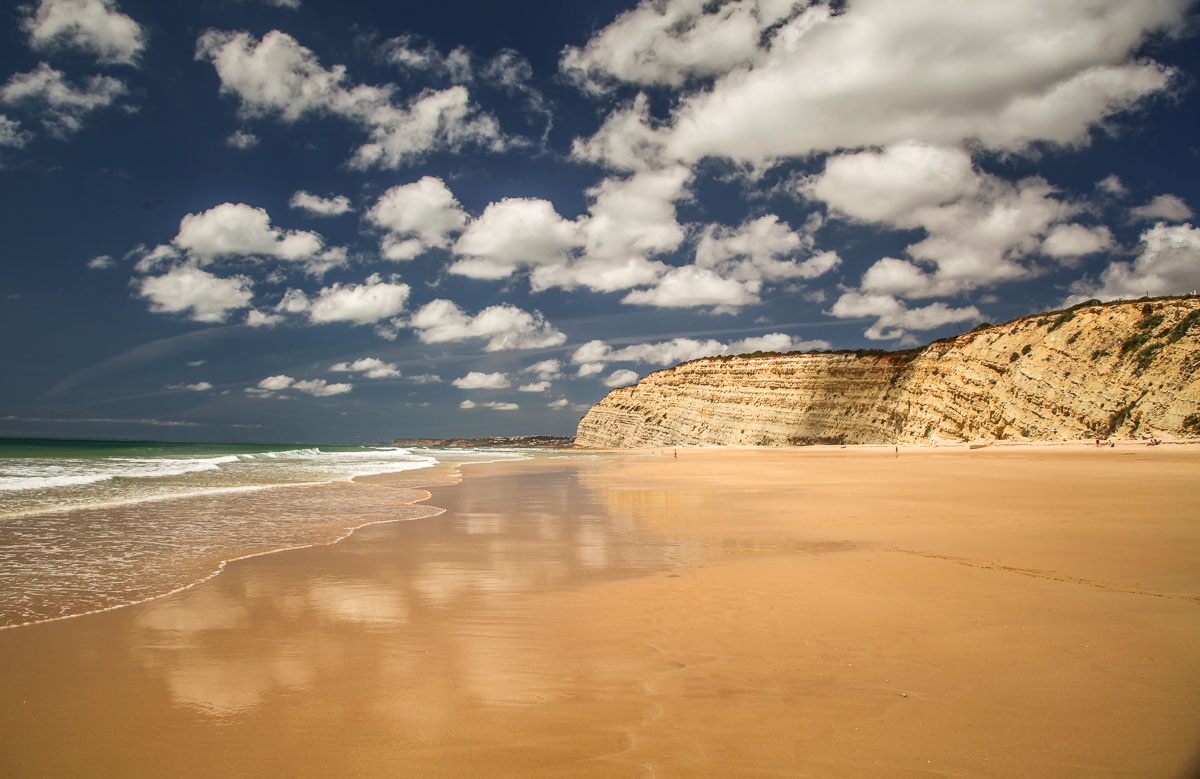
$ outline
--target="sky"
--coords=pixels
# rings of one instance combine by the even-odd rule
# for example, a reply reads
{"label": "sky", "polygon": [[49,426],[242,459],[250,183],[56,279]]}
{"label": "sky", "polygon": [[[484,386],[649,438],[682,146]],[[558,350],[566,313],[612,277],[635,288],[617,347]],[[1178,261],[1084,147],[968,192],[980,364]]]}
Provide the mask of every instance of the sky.
{"label": "sky", "polygon": [[760,351],[908,347],[976,327],[1081,301],[1190,293],[1200,285],[1199,11],[1187,0],[811,0],[376,3],[363,0],[35,0],[0,11],[0,328],[0,435],[216,441],[380,442],[394,438],[573,433],[580,417],[611,389],[689,358]]}

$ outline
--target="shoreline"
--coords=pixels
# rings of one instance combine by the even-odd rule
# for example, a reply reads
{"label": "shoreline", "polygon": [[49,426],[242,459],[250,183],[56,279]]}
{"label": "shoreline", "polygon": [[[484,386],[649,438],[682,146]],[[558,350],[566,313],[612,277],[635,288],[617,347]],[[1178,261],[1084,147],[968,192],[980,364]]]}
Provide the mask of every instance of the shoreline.
{"label": "shoreline", "polygon": [[[386,521],[358,529],[336,543],[246,558],[186,593],[108,612],[0,633],[0,661],[23,671],[0,686],[0,762],[14,773],[156,771],[189,754],[205,772],[330,771],[480,775],[787,774],[1019,773],[1024,775],[1169,774],[1195,764],[1193,723],[1200,720],[1200,575],[1193,563],[1200,546],[1191,499],[1200,487],[1200,447],[1128,447],[1103,455],[1084,445],[971,450],[925,447],[897,459],[891,449],[680,448],[678,461],[646,451],[591,458],[550,457],[461,468],[461,481],[425,490],[444,510],[435,522]],[[82,735],[66,751],[41,748],[65,728]],[[112,724],[95,718],[119,701]]]}
{"label": "shoreline", "polygon": [[[296,482],[209,488],[176,494],[152,495],[138,498],[15,513],[0,517],[0,522],[90,512],[121,510],[137,511],[140,506],[152,511],[159,504],[177,502],[184,507],[198,500],[237,500],[238,496],[305,488],[325,488],[338,485],[367,487],[381,486],[425,492],[425,497],[406,501],[404,505],[415,505],[429,499],[425,488],[440,485],[447,478],[461,480],[463,466],[525,460],[527,456],[463,461],[433,461],[396,469],[353,475],[345,478],[311,482]],[[154,594],[135,598],[128,601],[72,613],[0,625],[2,631],[103,613],[167,597],[190,589],[206,582],[221,574],[229,564],[249,558],[307,548],[337,544],[364,527],[391,522],[408,521],[413,518],[375,519],[341,528],[339,534],[328,540],[291,544],[219,558],[213,561],[211,569],[198,575],[195,579]],[[445,475],[439,475],[439,470],[449,470]],[[512,455],[527,455],[523,451]]]}

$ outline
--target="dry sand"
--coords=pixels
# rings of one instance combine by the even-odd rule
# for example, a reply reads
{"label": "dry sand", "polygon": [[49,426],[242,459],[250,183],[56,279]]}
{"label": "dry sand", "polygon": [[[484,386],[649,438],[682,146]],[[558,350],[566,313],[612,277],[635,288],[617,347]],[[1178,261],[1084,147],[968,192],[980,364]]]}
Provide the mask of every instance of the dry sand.
{"label": "dry sand", "polygon": [[1200,721],[1200,446],[1089,448],[694,450],[597,459],[570,458],[470,467],[462,484],[431,490],[444,516],[365,528],[341,544],[242,560],[202,586],[174,596],[105,614],[0,632],[0,774],[178,774],[661,776],[868,775],[1175,776],[1194,770]]}

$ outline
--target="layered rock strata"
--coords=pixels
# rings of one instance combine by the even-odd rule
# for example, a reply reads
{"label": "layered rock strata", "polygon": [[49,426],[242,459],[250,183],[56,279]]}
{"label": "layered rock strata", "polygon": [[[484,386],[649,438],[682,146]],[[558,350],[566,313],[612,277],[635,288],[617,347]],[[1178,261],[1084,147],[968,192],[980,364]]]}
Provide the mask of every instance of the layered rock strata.
{"label": "layered rock strata", "polygon": [[575,446],[593,448],[698,445],[797,445],[817,443],[894,443],[988,440],[1070,440],[1112,435],[1171,437],[1200,436],[1200,298],[1190,297],[1108,304],[1086,304],[1066,311],[1032,316],[947,339],[916,350],[890,353],[815,353],[704,358],[650,374],[636,385],[615,389],[580,420]]}

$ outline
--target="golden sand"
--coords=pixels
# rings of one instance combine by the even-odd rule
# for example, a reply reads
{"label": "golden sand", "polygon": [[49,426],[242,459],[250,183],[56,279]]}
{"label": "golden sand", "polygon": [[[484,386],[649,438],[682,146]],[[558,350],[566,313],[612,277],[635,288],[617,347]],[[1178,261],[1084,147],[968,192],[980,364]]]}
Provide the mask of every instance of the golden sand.
{"label": "golden sand", "polygon": [[1200,447],[929,449],[693,450],[596,459],[567,458],[470,467],[462,484],[433,489],[430,504],[448,509],[441,517],[367,527],[340,544],[241,560],[210,581],[178,595],[103,614],[0,632],[0,774],[225,775],[853,776],[868,775],[1174,776],[1194,768],[1200,723]]}

